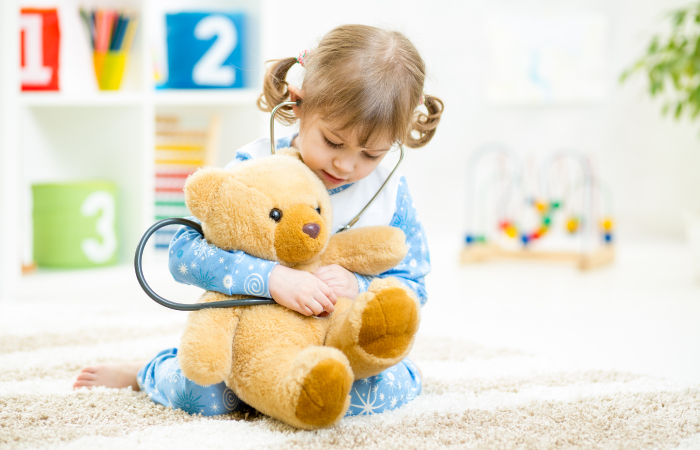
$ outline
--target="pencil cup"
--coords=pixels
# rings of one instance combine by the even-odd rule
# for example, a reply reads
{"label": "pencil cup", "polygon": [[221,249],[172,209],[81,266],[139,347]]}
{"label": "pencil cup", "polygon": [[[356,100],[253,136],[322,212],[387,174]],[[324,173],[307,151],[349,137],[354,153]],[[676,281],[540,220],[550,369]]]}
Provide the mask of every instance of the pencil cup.
{"label": "pencil cup", "polygon": [[126,52],[122,51],[117,51],[99,52],[93,52],[93,61],[96,76],[100,90],[118,90],[120,86],[125,66],[126,58]]}
{"label": "pencil cup", "polygon": [[115,263],[117,259],[118,243],[115,227],[116,215],[116,187],[111,181],[91,181],[59,183],[32,184],[33,208],[33,259],[39,267],[65,268],[82,268],[103,266]]}

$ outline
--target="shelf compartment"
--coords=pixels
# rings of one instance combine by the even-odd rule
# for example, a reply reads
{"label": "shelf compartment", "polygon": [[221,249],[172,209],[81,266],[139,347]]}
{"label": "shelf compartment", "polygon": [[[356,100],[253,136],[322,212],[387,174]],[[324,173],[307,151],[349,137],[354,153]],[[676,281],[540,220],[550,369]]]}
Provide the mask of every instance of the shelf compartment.
{"label": "shelf compartment", "polygon": [[261,92],[259,89],[220,89],[164,90],[156,90],[154,94],[154,103],[158,106],[168,106],[211,105],[224,106],[228,105],[233,106],[254,106],[257,99]]}
{"label": "shelf compartment", "polygon": [[100,106],[108,107],[117,106],[139,106],[145,103],[145,99],[143,94],[138,92],[129,92],[118,91],[114,92],[95,92],[81,95],[67,94],[60,92],[51,93],[45,92],[24,92],[20,94],[20,102],[24,105],[30,107],[58,107],[87,106],[91,107]]}

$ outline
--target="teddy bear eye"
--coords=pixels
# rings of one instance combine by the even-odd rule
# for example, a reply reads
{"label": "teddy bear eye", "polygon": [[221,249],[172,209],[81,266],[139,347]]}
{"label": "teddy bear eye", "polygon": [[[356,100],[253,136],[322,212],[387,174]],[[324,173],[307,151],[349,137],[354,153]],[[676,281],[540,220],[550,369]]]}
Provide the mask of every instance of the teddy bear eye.
{"label": "teddy bear eye", "polygon": [[316,210],[318,214],[321,214],[321,208],[319,207],[317,207]]}
{"label": "teddy bear eye", "polygon": [[280,221],[282,217],[282,213],[279,209],[275,208],[270,211],[269,217],[273,219],[274,221],[278,222]]}

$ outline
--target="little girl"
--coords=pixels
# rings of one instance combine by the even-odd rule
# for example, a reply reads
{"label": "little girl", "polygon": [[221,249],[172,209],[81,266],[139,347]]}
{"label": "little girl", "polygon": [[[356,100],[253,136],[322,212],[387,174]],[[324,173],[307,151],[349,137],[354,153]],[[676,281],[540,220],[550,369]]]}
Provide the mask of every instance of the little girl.
{"label": "little girl", "polygon": [[[363,25],[345,25],[330,31],[312,52],[302,52],[299,57],[277,60],[268,68],[258,106],[268,112],[284,101],[296,101],[298,106],[281,108],[276,118],[287,125],[300,120],[299,133],[276,141],[276,148],[293,146],[299,150],[305,164],[323,181],[331,197],[335,231],[344,226],[367,204],[387,178],[390,171],[378,165],[395,144],[416,148],[428,144],[435,132],[444,106],[439,99],[423,93],[425,74],[424,62],[411,42],[401,34]],[[353,298],[366,290],[372,278],[350,272],[337,265],[322,267],[312,274],[253,257],[240,251],[228,252],[209,245],[195,230],[183,226],[171,241],[169,267],[177,281],[230,295],[239,294],[272,298],[279,304],[305,315],[326,315],[332,312],[337,296]],[[241,402],[224,383],[206,387],[198,385],[182,376],[177,359],[177,348],[161,351],[151,362],[87,367],[78,376],[73,388],[99,386],[142,389],[157,403],[208,416],[231,412],[241,408]],[[427,300],[423,277],[430,271],[430,261],[424,231],[418,220],[404,177],[395,174],[354,226],[387,225],[398,227],[405,232],[409,253],[397,267],[379,275],[396,277],[417,294],[422,306]],[[395,409],[413,399],[421,390],[421,378],[416,367],[407,359],[376,376],[356,381],[351,389],[351,405],[347,415],[369,414]],[[240,149],[228,167],[245,160],[270,155],[270,140],[260,139]],[[297,62],[305,68],[302,88],[290,85],[285,80],[288,71]]]}

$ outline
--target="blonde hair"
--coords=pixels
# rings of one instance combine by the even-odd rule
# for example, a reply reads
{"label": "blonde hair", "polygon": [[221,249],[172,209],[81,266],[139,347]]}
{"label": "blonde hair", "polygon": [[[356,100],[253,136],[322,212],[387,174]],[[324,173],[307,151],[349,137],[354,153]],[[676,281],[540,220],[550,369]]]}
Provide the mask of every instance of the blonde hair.
{"label": "blonde hair", "polygon": [[[339,130],[350,130],[361,146],[365,147],[370,141],[385,138],[412,148],[425,146],[434,135],[444,107],[443,102],[439,98],[424,94],[425,64],[413,44],[401,33],[363,25],[344,25],[333,29],[323,37],[317,48],[312,50],[305,60],[303,84],[304,96],[301,111],[302,117],[318,116],[329,122],[340,125]],[[270,61],[264,78],[263,91],[257,102],[260,109],[269,112],[276,106],[289,99],[286,78],[288,70],[298,61],[295,57]],[[290,107],[282,107],[277,113],[277,119],[282,123],[289,125],[297,121]],[[427,114],[418,109],[422,99]]]}

